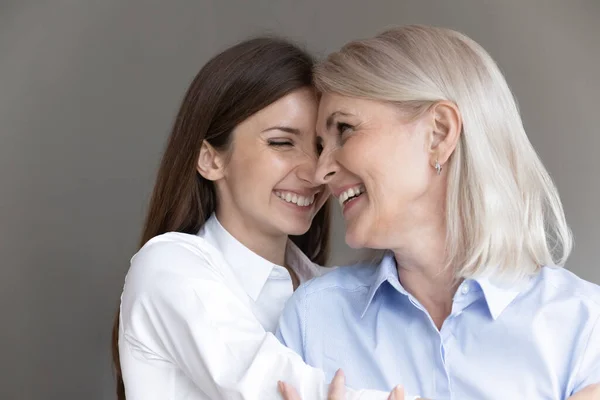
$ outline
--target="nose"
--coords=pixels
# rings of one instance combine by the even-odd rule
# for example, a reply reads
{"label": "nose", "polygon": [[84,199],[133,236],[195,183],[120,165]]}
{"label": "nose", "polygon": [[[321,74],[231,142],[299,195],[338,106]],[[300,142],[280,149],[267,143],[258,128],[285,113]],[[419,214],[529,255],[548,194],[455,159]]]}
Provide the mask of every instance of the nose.
{"label": "nose", "polygon": [[315,181],[315,173],[317,165],[317,158],[316,154],[309,154],[308,152],[303,155],[302,160],[298,162],[296,169],[296,173],[297,177],[311,187],[316,187],[321,185]]}
{"label": "nose", "polygon": [[329,184],[334,176],[340,169],[339,165],[335,159],[333,151],[328,151],[321,154],[318,159],[315,171],[315,179],[314,179],[317,184],[324,185]]}

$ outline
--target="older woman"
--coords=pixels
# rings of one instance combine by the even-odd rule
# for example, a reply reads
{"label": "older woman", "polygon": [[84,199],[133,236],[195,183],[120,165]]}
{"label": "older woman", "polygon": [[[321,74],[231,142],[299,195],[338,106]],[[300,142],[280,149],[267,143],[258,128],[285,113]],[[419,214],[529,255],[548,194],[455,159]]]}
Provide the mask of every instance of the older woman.
{"label": "older woman", "polygon": [[485,50],[471,39],[452,30],[421,26],[410,26],[389,30],[371,39],[351,42],[316,68],[316,84],[322,95],[317,126],[322,147],[316,178],[327,184],[342,206],[346,225],[346,242],[352,247],[385,250],[375,267],[367,262],[351,267],[341,268],[300,287],[287,305],[280,323],[279,338],[311,364],[324,370],[329,378],[342,366],[349,386],[388,390],[400,381],[408,392],[435,399],[565,399],[600,379],[600,289],[563,268],[573,243],[557,190],[527,137],[515,101],[500,70]]}

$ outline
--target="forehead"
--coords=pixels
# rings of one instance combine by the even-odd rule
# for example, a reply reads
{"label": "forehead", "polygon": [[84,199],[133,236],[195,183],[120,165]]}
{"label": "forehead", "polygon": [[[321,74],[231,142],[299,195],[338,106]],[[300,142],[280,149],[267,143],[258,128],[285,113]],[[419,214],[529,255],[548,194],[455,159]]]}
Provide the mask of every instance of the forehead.
{"label": "forehead", "polygon": [[260,122],[268,124],[273,123],[274,120],[283,123],[288,122],[297,124],[300,123],[310,123],[311,118],[315,118],[317,109],[317,100],[315,92],[308,88],[303,88],[294,91],[279,99],[258,112],[255,115]]}
{"label": "forehead", "polygon": [[317,124],[317,133],[324,133],[330,124],[340,119],[350,119],[346,122],[365,124],[363,123],[385,120],[397,114],[397,108],[391,104],[378,101],[340,95],[338,94],[324,93],[321,97],[319,105]]}
{"label": "forehead", "polygon": [[360,103],[361,99],[340,95],[338,94],[324,93],[321,97],[319,104],[319,121],[323,120],[323,122],[332,114],[336,112],[351,113],[356,113],[359,108],[356,102]]}

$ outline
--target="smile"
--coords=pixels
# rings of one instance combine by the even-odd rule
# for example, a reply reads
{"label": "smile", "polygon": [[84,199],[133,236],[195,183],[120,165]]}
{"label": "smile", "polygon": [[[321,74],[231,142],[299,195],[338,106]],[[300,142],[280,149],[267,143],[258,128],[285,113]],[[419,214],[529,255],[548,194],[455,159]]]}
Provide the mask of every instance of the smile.
{"label": "smile", "polygon": [[343,207],[345,203],[346,203],[351,200],[358,197],[365,192],[366,192],[364,185],[358,185],[356,186],[348,189],[343,192],[338,196],[338,200],[341,206]]}
{"label": "smile", "polygon": [[313,204],[316,197],[316,193],[310,196],[303,196],[296,193],[283,191],[274,191],[275,195],[288,203],[292,203],[297,205],[303,207],[309,206]]}

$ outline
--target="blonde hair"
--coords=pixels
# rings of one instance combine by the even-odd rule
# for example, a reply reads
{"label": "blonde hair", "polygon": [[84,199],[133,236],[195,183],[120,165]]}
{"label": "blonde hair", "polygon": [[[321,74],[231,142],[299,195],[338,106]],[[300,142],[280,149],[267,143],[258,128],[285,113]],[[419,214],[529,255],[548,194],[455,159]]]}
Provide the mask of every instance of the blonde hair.
{"label": "blonde hair", "polygon": [[447,248],[448,264],[456,267],[456,277],[467,278],[491,274],[517,279],[535,273],[544,265],[563,265],[572,249],[572,239],[557,190],[526,135],[516,102],[500,70],[489,54],[477,43],[463,34],[447,29],[417,25],[411,25],[385,31],[374,38],[351,42],[315,67],[316,86],[320,91],[393,103],[413,112],[416,117],[438,101],[452,101],[459,107],[463,121],[463,129],[457,146],[447,165],[448,181],[446,205]]}

